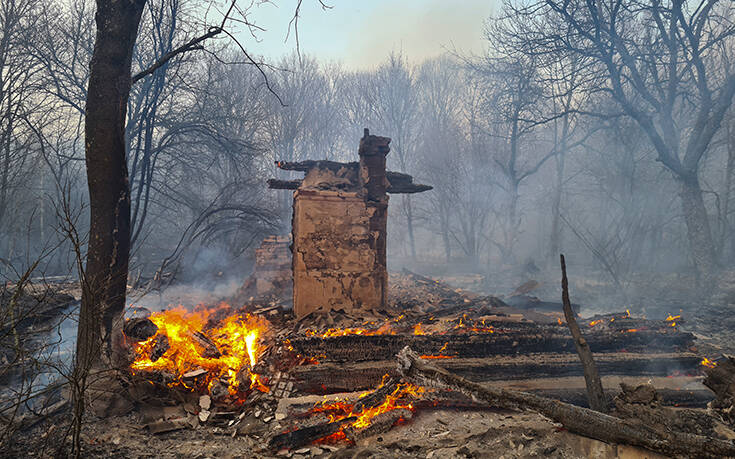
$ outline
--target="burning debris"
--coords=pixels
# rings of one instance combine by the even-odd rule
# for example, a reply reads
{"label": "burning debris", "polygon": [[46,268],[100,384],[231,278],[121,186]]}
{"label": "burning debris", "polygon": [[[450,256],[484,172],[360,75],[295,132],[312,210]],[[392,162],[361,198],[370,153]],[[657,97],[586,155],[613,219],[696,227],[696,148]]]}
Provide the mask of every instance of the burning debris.
{"label": "burning debris", "polygon": [[[129,320],[125,328],[135,354],[130,370],[141,383],[159,387],[158,399],[181,402],[181,410],[167,418],[160,415],[148,424],[152,433],[208,425],[224,434],[252,436],[272,450],[348,444],[382,433],[415,418],[417,412],[438,409],[487,409],[457,392],[449,392],[413,379],[404,380],[393,357],[407,345],[416,351],[421,361],[434,362],[453,374],[496,388],[510,384],[535,394],[582,405],[586,403],[583,385],[551,390],[564,378],[583,373],[568,329],[557,313],[513,309],[498,300],[444,288],[432,281],[441,308],[401,308],[400,315],[360,314],[353,310],[335,310],[309,314],[297,320],[289,310],[262,308],[269,320],[253,312],[254,307],[237,310],[225,304],[189,312],[179,308]],[[657,391],[656,401],[662,406],[703,406],[713,398],[706,389],[677,390],[694,382],[706,367],[694,350],[694,336],[679,329],[682,318],[655,320],[633,317],[628,311],[591,317],[580,323],[604,381],[609,377],[644,377],[658,384],[669,381],[667,388]],[[412,282],[419,291],[427,287],[426,278],[406,273],[396,276],[407,294]],[[607,383],[605,393],[611,400],[617,392]]]}
{"label": "burning debris", "polygon": [[229,310],[229,306],[222,304],[219,308],[209,309],[201,308],[193,312],[188,312],[182,307],[153,314],[148,319],[131,319],[126,324],[125,330],[128,337],[139,340],[133,344],[135,359],[130,366],[134,373],[156,374],[170,387],[180,387],[187,390],[200,390],[207,389],[214,395],[236,395],[251,389],[267,392],[268,390],[254,369],[263,350],[262,340],[269,330],[268,322],[264,319],[248,314],[233,314],[216,323],[212,320],[222,309]]}

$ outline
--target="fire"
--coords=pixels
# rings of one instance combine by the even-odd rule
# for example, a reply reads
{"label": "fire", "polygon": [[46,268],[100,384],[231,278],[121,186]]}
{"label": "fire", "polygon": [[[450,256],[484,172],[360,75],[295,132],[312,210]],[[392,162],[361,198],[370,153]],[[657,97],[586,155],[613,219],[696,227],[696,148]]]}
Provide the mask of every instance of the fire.
{"label": "fire", "polygon": [[716,367],[717,363],[712,361],[705,357],[704,357],[700,363],[702,365],[709,368],[713,368]]}
{"label": "fire", "polygon": [[[385,399],[382,403],[376,406],[356,410],[354,403],[339,400],[331,402],[321,402],[311,409],[311,413],[322,412],[329,418],[330,422],[336,422],[349,417],[357,417],[357,419],[338,432],[320,440],[319,443],[346,439],[344,428],[353,428],[362,429],[369,426],[373,418],[381,414],[397,409],[407,409],[413,411],[414,407],[412,403],[404,399],[418,397],[426,391],[423,387],[407,383],[400,383]],[[385,375],[381,384],[377,389],[382,388],[388,379]],[[370,394],[365,392],[360,398]]]}
{"label": "fire", "polygon": [[600,319],[600,320],[591,321],[589,324],[590,327],[593,327],[598,324],[603,322],[604,321]]}
{"label": "fire", "polygon": [[446,349],[449,343],[450,342],[445,342],[443,346],[440,348],[439,353],[438,355],[421,355],[420,358],[425,359],[446,359],[453,358],[452,356],[448,356],[443,354],[443,353]]}
{"label": "fire", "polygon": [[422,328],[421,323],[418,323],[414,328],[414,335],[424,335],[425,333]]}
{"label": "fire", "polygon": [[674,327],[676,326],[676,320],[680,320],[681,319],[681,315],[679,315],[673,316],[669,314],[667,318],[665,320],[666,322],[670,322],[669,326]]}
{"label": "fire", "polygon": [[[227,380],[229,393],[234,394],[241,388],[238,376],[243,368],[247,367],[251,387],[267,393],[268,389],[258,375],[252,372],[263,349],[260,345],[260,340],[269,329],[267,320],[248,314],[233,314],[223,320],[219,325],[206,329],[207,321],[218,308],[197,310],[190,312],[182,307],[152,314],[149,319],[158,327],[157,334],[143,342],[134,344],[136,358],[131,365],[132,371],[151,371],[162,370],[173,374],[176,380],[172,384],[188,387],[183,380],[184,374],[190,371],[200,369],[208,370],[205,379],[207,387],[217,380]],[[164,335],[168,340],[169,348],[158,358],[151,361],[151,354],[158,339]],[[229,306],[222,304],[220,308]]]}
{"label": "fire", "polygon": [[559,325],[563,325],[563,323],[561,319],[562,318],[557,318],[557,321]]}

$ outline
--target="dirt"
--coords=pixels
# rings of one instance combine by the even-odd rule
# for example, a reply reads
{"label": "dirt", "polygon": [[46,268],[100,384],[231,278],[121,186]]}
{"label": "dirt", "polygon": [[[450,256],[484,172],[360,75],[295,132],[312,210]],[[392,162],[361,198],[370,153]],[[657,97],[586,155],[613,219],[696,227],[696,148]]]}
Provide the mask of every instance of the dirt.
{"label": "dirt", "polygon": [[[449,410],[419,411],[409,423],[394,427],[390,432],[360,440],[357,444],[314,445],[290,451],[275,452],[263,450],[264,439],[249,435],[221,435],[217,429],[208,426],[153,435],[141,427],[139,414],[97,421],[86,425],[82,437],[83,457],[100,458],[277,458],[287,457],[295,459],[316,458],[451,458],[600,458],[657,458],[664,457],[638,448],[612,445],[571,434],[539,414],[494,411],[472,412]],[[55,436],[47,432],[62,429],[47,425],[36,428],[15,451],[5,451],[5,457],[53,457],[55,442],[49,440]]]}

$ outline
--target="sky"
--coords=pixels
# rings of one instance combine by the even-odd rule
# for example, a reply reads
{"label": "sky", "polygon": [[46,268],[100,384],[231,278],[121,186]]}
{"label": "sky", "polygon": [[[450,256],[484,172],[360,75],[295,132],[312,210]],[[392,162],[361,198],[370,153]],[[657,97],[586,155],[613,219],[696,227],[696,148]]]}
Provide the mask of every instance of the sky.
{"label": "sky", "polygon": [[[354,70],[366,70],[376,67],[393,51],[402,53],[409,61],[418,62],[452,49],[477,53],[482,52],[484,21],[493,11],[494,0],[322,0],[332,8],[323,10],[318,0],[303,0],[298,27],[301,53],[310,55],[324,61],[337,61]],[[293,32],[285,44],[289,22],[293,16],[296,0],[281,0],[277,2],[262,4],[251,10],[250,20],[267,30],[257,32],[258,41],[244,32],[241,36],[248,50],[271,59],[276,59],[295,50],[296,44]]]}

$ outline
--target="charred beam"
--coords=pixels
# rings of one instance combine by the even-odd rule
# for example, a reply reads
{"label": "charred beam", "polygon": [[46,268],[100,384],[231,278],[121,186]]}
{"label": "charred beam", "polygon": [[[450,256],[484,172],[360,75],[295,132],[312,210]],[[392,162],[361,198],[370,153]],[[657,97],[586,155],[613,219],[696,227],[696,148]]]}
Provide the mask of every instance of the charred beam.
{"label": "charred beam", "polygon": [[[482,358],[493,356],[541,353],[576,353],[575,345],[568,331],[559,326],[538,327],[534,329],[527,326],[508,325],[508,330],[499,329],[496,333],[442,335],[350,335],[325,338],[315,337],[291,339],[292,345],[298,354],[314,357],[319,356],[319,362],[358,362],[384,359],[386,355],[396,355],[404,346],[410,346],[422,355],[442,355],[451,357]],[[634,353],[676,353],[689,348],[693,343],[693,335],[668,326],[669,330],[641,330],[633,332],[615,331],[589,333],[586,339],[590,346],[595,348],[597,353],[627,352]]]}
{"label": "charred beam", "polygon": [[681,432],[671,432],[630,420],[617,418],[606,414],[528,393],[504,389],[487,388],[467,380],[422,360],[408,348],[404,348],[398,356],[398,368],[403,377],[418,384],[425,386],[455,390],[499,408],[515,410],[531,409],[561,424],[570,431],[601,441],[634,445],[671,455],[684,455],[700,457],[712,457],[735,456],[735,443],[730,440],[724,440]]}
{"label": "charred beam", "polygon": [[300,447],[322,438],[329,436],[337,432],[345,426],[357,420],[357,417],[350,417],[339,421],[322,423],[312,426],[306,427],[274,436],[269,443],[270,448],[277,450],[287,448],[291,449]]}
{"label": "charred beam", "polygon": [[563,310],[567,324],[574,340],[575,346],[581,362],[585,379],[590,407],[595,410],[605,413],[609,410],[599,374],[588,342],[582,335],[574,314],[569,296],[568,283],[564,254],[561,254],[560,260],[562,275],[562,290]]}
{"label": "charred beam", "polygon": [[293,190],[298,189],[302,182],[302,180],[290,180],[269,179],[267,182],[269,189],[280,189]]}
{"label": "charred beam", "polygon": [[[543,355],[510,357],[504,356],[479,359],[470,359],[458,358],[441,360],[441,366],[458,375],[476,382],[508,381],[513,380],[573,377],[580,376],[583,370],[580,361],[572,354],[547,354]],[[394,361],[390,360],[339,364],[325,363],[297,367],[292,370],[292,374],[296,380],[294,385],[299,391],[322,395],[332,393],[367,390],[379,384],[386,373],[393,377],[398,377]],[[673,372],[698,373],[700,358],[693,354],[634,354],[622,353],[598,355],[597,361],[600,374],[606,376],[616,375],[662,377],[670,376]],[[683,395],[682,404],[688,400],[687,395]]]}

